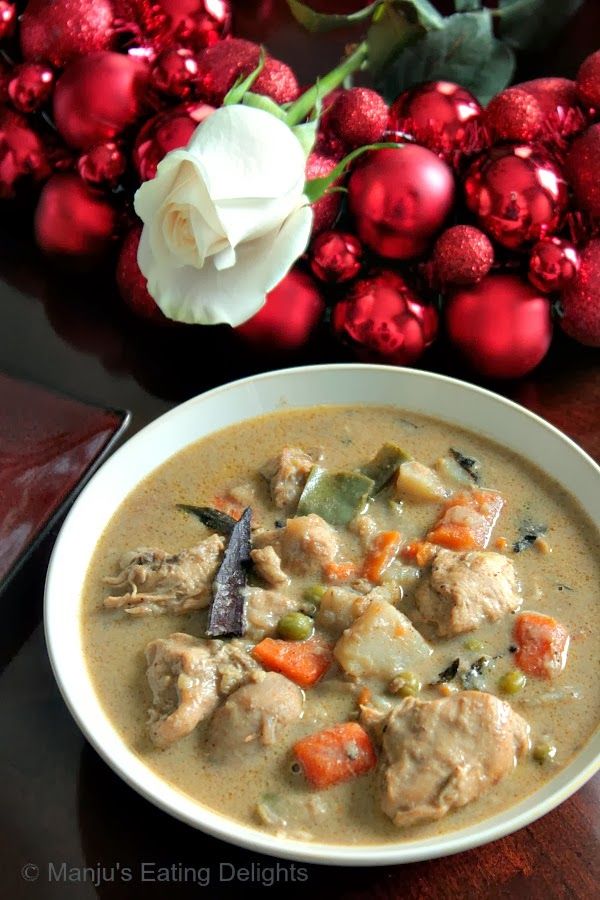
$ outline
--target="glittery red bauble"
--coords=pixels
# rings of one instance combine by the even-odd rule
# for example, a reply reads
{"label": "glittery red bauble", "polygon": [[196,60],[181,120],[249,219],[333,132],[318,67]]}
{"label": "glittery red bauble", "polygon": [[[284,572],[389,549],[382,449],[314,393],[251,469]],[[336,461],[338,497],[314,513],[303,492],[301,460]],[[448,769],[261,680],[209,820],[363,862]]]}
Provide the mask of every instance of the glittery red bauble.
{"label": "glittery red bauble", "polygon": [[330,124],[332,129],[342,142],[350,148],[355,148],[380,141],[386,129],[388,117],[388,106],[378,93],[371,89],[358,87],[344,91],[336,98],[330,113]]}
{"label": "glittery red bauble", "polygon": [[309,341],[323,315],[325,305],[315,281],[308,275],[297,269],[292,269],[284,278],[268,295],[265,304],[257,314],[236,329],[237,333],[257,349],[270,353],[300,349]]}
{"label": "glittery red bauble", "polygon": [[541,240],[533,247],[529,263],[529,280],[535,288],[547,293],[564,289],[577,273],[580,262],[579,252],[570,242],[557,237],[549,237]]}
{"label": "glittery red bauble", "polygon": [[319,235],[310,249],[310,264],[313,274],[322,281],[330,283],[341,283],[350,280],[358,275],[362,267],[363,248],[358,239],[353,235],[348,233],[335,231],[326,231]]}
{"label": "glittery red bauble", "polygon": [[579,270],[562,294],[561,301],[563,313],[560,323],[566,333],[585,345],[596,347],[600,347],[600,239],[594,239],[582,250]]}
{"label": "glittery red bauble", "polygon": [[36,241],[44,252],[54,256],[74,259],[87,263],[92,263],[109,249],[115,238],[117,227],[117,215],[112,205],[100,195],[90,190],[78,175],[72,174],[54,174],[46,184],[40,196],[34,219]]}
{"label": "glittery red bauble", "polygon": [[122,245],[117,263],[116,276],[117,285],[122,298],[135,314],[146,320],[159,324],[165,324],[169,322],[147,290],[147,281],[139,268],[137,261],[137,253],[142,227],[134,226],[127,234]]}
{"label": "glittery red bauble", "polygon": [[421,84],[404,92],[395,100],[390,109],[389,126],[391,131],[401,132],[413,136],[417,142],[439,154],[448,155],[462,148],[466,139],[468,123],[473,122],[480,116],[482,109],[476,98],[466,89],[455,83],[443,81],[436,81]]}
{"label": "glittery red bauble", "polygon": [[473,284],[481,280],[489,271],[494,261],[494,251],[491,243],[486,235],[475,227],[466,225],[456,225],[446,230],[436,241],[432,257],[436,275],[442,285],[462,285]]}
{"label": "glittery red bauble", "polygon": [[450,297],[445,308],[446,325],[451,342],[478,373],[491,378],[513,378],[522,376],[539,364],[549,348],[552,336],[551,305],[547,298],[525,281],[513,275],[489,275],[476,285],[458,290]]}
{"label": "glittery red bauble", "polygon": [[350,290],[346,298],[335,306],[332,318],[333,331],[341,341],[352,346],[359,360],[387,363],[397,365],[412,365],[435,339],[438,328],[438,317],[434,306],[425,305],[399,274],[389,271],[383,271],[356,282]]}
{"label": "glittery red bauble", "polygon": [[485,152],[469,169],[464,184],[466,200],[469,209],[478,216],[481,226],[503,246],[513,249],[552,233],[559,227],[568,200],[567,185],[557,164],[544,152],[529,145],[502,145]]}
{"label": "glittery red bauble", "polygon": [[591,126],[583,135],[575,140],[567,157],[566,164],[566,172],[577,202],[579,206],[595,218],[600,217],[600,179],[599,175],[600,157],[600,123]]}
{"label": "glittery red bauble", "polygon": [[17,18],[16,10],[16,6],[6,0],[0,0],[0,41],[5,39],[11,37],[14,32]]}
{"label": "glittery red bauble", "polygon": [[0,57],[0,104],[4,104],[9,99],[8,88],[10,82],[12,78],[12,70]]}
{"label": "glittery red bauble", "polygon": [[579,98],[584,105],[589,108],[593,108],[596,112],[600,110],[600,50],[599,50],[587,57],[581,65],[577,74],[576,87]]}
{"label": "glittery red bauble", "polygon": [[[340,192],[333,191],[326,194],[312,205],[313,213],[312,235],[316,235],[332,226],[338,217],[342,201]],[[338,159],[313,151],[308,158],[306,166],[306,179],[310,180],[328,176],[338,163]]]}
{"label": "glittery red bauble", "polygon": [[501,92],[492,99],[485,111],[484,118],[485,125],[489,128],[493,141],[499,141],[530,142],[540,135],[544,126],[545,116],[538,100],[533,95],[518,87],[511,87]]}
{"label": "glittery red bauble", "polygon": [[149,70],[146,64],[129,56],[110,52],[102,52],[89,55],[70,64],[57,83],[54,95],[54,118],[58,131],[67,143],[76,148],[86,149],[98,143],[112,139],[137,120],[144,111],[149,75]]}
{"label": "glittery red bauble", "polygon": [[85,183],[92,188],[108,189],[116,187],[126,168],[127,161],[122,149],[115,142],[107,142],[95,146],[85,153],[79,158],[77,166],[79,174]]}
{"label": "glittery red bauble", "polygon": [[24,183],[38,183],[48,177],[51,171],[46,146],[25,117],[7,108],[0,108],[0,199],[12,198]]}
{"label": "glittery red bauble", "polygon": [[183,48],[173,48],[163,52],[155,62],[152,72],[152,83],[157,90],[170,96],[184,99],[190,96],[198,73],[198,65],[196,57],[191,50]]}
{"label": "glittery red bauble", "polygon": [[[233,38],[208,48],[199,55],[198,62],[199,67],[196,90],[206,101],[216,106],[220,106],[226,94],[238,79],[246,77],[256,69],[260,56],[260,47],[255,43],[241,39]],[[262,71],[252,86],[252,91],[269,97],[279,104],[290,102],[296,99],[299,94],[299,87],[295,76],[290,68],[278,60],[267,57]]]}
{"label": "glittery red bauble", "polygon": [[47,61],[60,69],[75,58],[112,47],[115,35],[113,27],[114,12],[111,0],[29,0],[20,22],[20,41],[24,59],[28,61]]}
{"label": "glittery red bauble", "polygon": [[374,151],[352,173],[348,188],[349,205],[355,219],[358,235],[365,244],[381,256],[399,259],[408,259],[424,253],[430,240],[443,224],[452,207],[454,196],[454,182],[452,173],[448,166],[430,150],[417,145],[405,144],[397,148]]}
{"label": "glittery red bauble", "polygon": [[214,111],[214,107],[201,103],[191,103],[160,112],[144,124],[135,141],[132,153],[132,161],[142,182],[154,177],[159,163],[169,151],[186,146],[197,126]]}
{"label": "glittery red bauble", "polygon": [[22,112],[31,113],[38,109],[50,98],[54,85],[54,72],[49,66],[39,63],[24,63],[14,69],[13,75],[8,86],[8,92],[13,105]]}
{"label": "glittery red bauble", "polygon": [[554,130],[564,138],[569,137],[581,131],[585,124],[585,117],[580,107],[575,82],[569,79],[554,77],[546,77],[533,80],[516,85],[519,89],[524,90],[537,99],[546,119],[545,125],[548,132]]}

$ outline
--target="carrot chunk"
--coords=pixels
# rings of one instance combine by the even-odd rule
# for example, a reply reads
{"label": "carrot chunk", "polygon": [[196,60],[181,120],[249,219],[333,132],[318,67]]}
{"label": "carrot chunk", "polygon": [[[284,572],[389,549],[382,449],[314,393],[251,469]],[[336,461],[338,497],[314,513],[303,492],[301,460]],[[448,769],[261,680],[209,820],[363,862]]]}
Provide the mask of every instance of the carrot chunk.
{"label": "carrot chunk", "polygon": [[422,567],[428,564],[431,560],[436,551],[434,545],[426,541],[417,540],[407,543],[402,549],[401,554],[406,561],[414,562],[417,566]]}
{"label": "carrot chunk", "polygon": [[363,567],[363,577],[374,583],[380,582],[385,571],[397,556],[400,550],[401,544],[401,534],[397,531],[388,531],[377,534],[374,538],[369,551],[365,559]]}
{"label": "carrot chunk", "polygon": [[457,551],[485,548],[489,541],[493,528],[504,505],[504,498],[496,491],[475,490],[456,493],[447,501],[440,517],[426,537],[429,542]]}
{"label": "carrot chunk", "polygon": [[346,582],[356,577],[358,570],[356,563],[348,561],[335,563],[335,562],[326,563],[323,567],[323,574],[328,581],[341,582]]}
{"label": "carrot chunk", "polygon": [[278,672],[282,674],[302,687],[310,687],[320,680],[329,668],[333,660],[332,652],[328,645],[315,640],[297,641],[290,641],[265,638],[252,649],[252,656],[267,669]]}
{"label": "carrot chunk", "polygon": [[293,746],[293,751],[304,772],[306,778],[312,786],[321,789],[346,781],[370,771],[376,764],[377,760],[375,751],[367,732],[356,722],[338,724],[300,740]]}
{"label": "carrot chunk", "polygon": [[530,675],[549,679],[559,674],[565,668],[570,638],[567,628],[552,617],[534,612],[524,612],[517,616],[514,629],[514,638],[517,648],[515,655],[515,663],[523,671]]}

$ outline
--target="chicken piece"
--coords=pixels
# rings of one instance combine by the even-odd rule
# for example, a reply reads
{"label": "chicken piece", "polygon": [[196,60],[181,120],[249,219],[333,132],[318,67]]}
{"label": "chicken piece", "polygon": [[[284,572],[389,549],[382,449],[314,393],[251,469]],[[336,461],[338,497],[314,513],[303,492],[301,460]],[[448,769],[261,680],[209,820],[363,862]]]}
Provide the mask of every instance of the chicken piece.
{"label": "chicken piece", "polygon": [[363,614],[343,634],[335,646],[334,655],[341,666],[347,674],[359,680],[371,678],[388,682],[402,670],[418,668],[432,653],[431,649],[406,616],[385,600],[373,599]]}
{"label": "chicken piece", "polygon": [[439,819],[452,810],[463,806],[477,799],[509,773],[529,747],[529,726],[521,716],[514,712],[509,704],[488,693],[466,690],[435,701],[424,701],[411,697],[404,699],[389,715],[382,738],[382,810],[399,828]]}
{"label": "chicken piece", "polygon": [[284,447],[279,456],[271,460],[262,468],[261,473],[269,483],[272,500],[276,507],[291,511],[295,509],[309,474],[314,464],[313,458],[303,450],[293,447]]}
{"label": "chicken piece", "polygon": [[326,521],[316,514],[288,519],[284,528],[254,534],[254,547],[258,549],[271,545],[280,558],[283,570],[292,574],[303,576],[313,575],[319,577],[322,573],[323,567],[334,561],[339,548],[337,532]]}
{"label": "chicken piece", "polygon": [[183,550],[176,554],[169,554],[164,551],[142,548],[123,554],[119,561],[120,571],[117,576],[104,578],[104,583],[119,588],[128,588],[124,594],[108,596],[104,601],[104,607],[114,609],[123,609],[126,613],[136,616],[170,613],[184,613],[205,607],[210,603],[212,583],[219,565],[224,547],[224,538],[214,533],[195,547]]}
{"label": "chicken piece", "polygon": [[245,635],[251,639],[257,641],[268,635],[273,635],[276,631],[278,622],[286,613],[297,610],[298,602],[278,590],[268,590],[256,587],[247,587],[245,591],[246,603],[246,628]]}
{"label": "chicken piece", "polygon": [[416,591],[415,600],[420,616],[435,626],[439,637],[446,637],[474,630],[486,622],[495,622],[508,613],[518,609],[522,601],[513,564],[507,557],[494,552],[480,551],[455,552],[441,548],[434,557],[429,578]]}
{"label": "chicken piece", "polygon": [[252,681],[236,690],[214,714],[209,726],[207,744],[209,756],[215,762],[234,762],[280,741],[286,728],[300,719],[303,712],[304,694],[300,688],[281,674],[257,672]]}
{"label": "chicken piece", "polygon": [[254,566],[257,573],[261,578],[269,584],[275,587],[288,584],[290,580],[281,567],[281,560],[274,548],[269,545],[261,549],[256,549],[251,551],[251,555]]}
{"label": "chicken piece", "polygon": [[153,640],[146,646],[147,678],[153,697],[153,705],[149,713],[149,732],[152,742],[162,750],[190,733],[199,723],[214,711],[220,698],[239,686],[257,666],[242,642],[199,639],[184,633],[174,633],[167,638]]}
{"label": "chicken piece", "polygon": [[373,538],[378,530],[377,522],[370,516],[366,514],[362,514],[355,517],[348,525],[349,530],[359,538],[363,550],[367,551],[370,547]]}
{"label": "chicken piece", "polygon": [[321,599],[315,621],[319,626],[339,635],[346,629],[350,627],[353,623],[366,609],[370,602],[368,595],[364,594],[343,586],[335,586],[327,589]]}

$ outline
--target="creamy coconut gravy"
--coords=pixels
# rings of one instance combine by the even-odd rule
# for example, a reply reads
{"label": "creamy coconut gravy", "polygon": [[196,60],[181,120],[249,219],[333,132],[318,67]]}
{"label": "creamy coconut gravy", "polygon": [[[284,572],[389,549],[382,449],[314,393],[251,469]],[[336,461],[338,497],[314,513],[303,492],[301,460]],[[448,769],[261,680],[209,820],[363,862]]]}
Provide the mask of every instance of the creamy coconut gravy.
{"label": "creamy coconut gravy", "polygon": [[[87,576],[82,607],[82,626],[89,669],[105,711],[127,744],[161,777],[197,801],[239,821],[276,833],[334,843],[375,843],[429,836],[475,823],[517,802],[556,774],[588,740],[599,722],[600,572],[597,531],[570,495],[531,463],[485,438],[436,420],[388,407],[319,407],[271,414],[225,429],[175,455],[141,483],[119,507],[100,540]],[[301,717],[293,716],[267,733],[264,720],[236,746],[236,718],[224,748],[214,748],[224,727],[210,734],[215,708],[188,733],[162,750],[149,740],[148,711],[154,701],[146,677],[145,647],[152,641],[182,632],[203,639],[207,625],[207,610],[159,614],[161,602],[149,604],[146,615],[129,615],[124,608],[104,608],[105,597],[128,591],[103,582],[123,568],[122,554],[143,546],[176,553],[207,539],[214,531],[176,504],[224,506],[236,519],[244,507],[252,507],[255,545],[276,547],[285,571],[287,562],[277,538],[259,538],[264,530],[282,533],[296,509],[275,506],[270,490],[277,489],[276,464],[262,474],[260,470],[286,447],[305,449],[322,470],[353,472],[367,463],[385,443],[393,443],[435,473],[409,467],[402,479],[397,475],[370,501],[363,522],[333,526],[339,546],[333,565],[311,561],[309,573],[290,556],[290,583],[270,584],[250,567],[249,585],[287,598],[273,616],[254,614],[255,626],[237,642],[251,649],[266,636],[279,641],[277,622],[285,612],[299,610],[317,622],[310,640],[331,648],[369,605],[368,591],[382,587],[384,600],[409,618],[429,645],[430,656],[401,628],[397,630],[404,647],[390,661],[392,678],[375,670],[390,654],[389,646],[366,649],[366,669],[357,676],[351,648],[331,658],[328,670],[313,686],[305,687]],[[388,796],[386,814],[382,810],[382,795],[395,787],[381,782],[391,764],[427,766],[427,760],[415,763],[415,730],[400,731],[385,751],[383,720],[411,694],[426,702],[454,698],[466,689],[497,697],[528,723],[530,733],[514,739],[515,758],[499,781],[494,773],[455,803],[430,783],[423,797]],[[457,592],[428,595],[440,602],[429,606],[424,592],[431,577],[431,534],[451,496],[483,490],[499,491],[505,503],[491,530],[486,552],[499,553],[513,564],[520,585],[512,592],[512,607],[469,630],[447,634],[462,624],[447,617]],[[332,786],[316,787],[309,757],[292,751],[300,739],[348,721],[361,725],[379,762],[374,768],[361,741],[348,752],[349,765],[365,771]],[[523,609],[556,619],[569,633],[568,653],[559,632],[559,645],[521,685],[514,627]],[[173,683],[154,719],[172,714],[179,699]],[[317,778],[336,780],[341,771],[338,759],[316,768]],[[424,750],[434,757],[446,746],[442,723],[435,736],[440,745]],[[386,538],[373,550],[378,533],[401,533],[401,548]],[[530,645],[524,648],[523,665],[531,670]],[[339,592],[338,601],[322,592],[330,585]],[[419,804],[427,809],[423,817],[410,818]],[[227,702],[226,684],[215,710]],[[358,598],[353,611],[349,611],[348,596]],[[308,475],[296,477],[299,492]],[[258,677],[252,669],[243,679]]]}

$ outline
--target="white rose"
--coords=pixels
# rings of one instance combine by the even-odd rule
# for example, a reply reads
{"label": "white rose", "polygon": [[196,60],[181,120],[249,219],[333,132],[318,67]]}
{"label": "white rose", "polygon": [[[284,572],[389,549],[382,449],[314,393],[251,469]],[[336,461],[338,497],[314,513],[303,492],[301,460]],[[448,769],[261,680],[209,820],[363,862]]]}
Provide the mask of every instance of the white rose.
{"label": "white rose", "polygon": [[169,152],[159,165],[155,178],[144,183],[135,194],[135,210],[144,223],[138,254],[138,264],[148,283],[148,290],[166,316],[177,321],[199,324],[228,323],[235,327],[253,316],[263,306],[267,292],[278,284],[307,246],[312,226],[312,211],[304,194],[305,158],[301,145],[288,126],[267,111],[234,104],[217,110],[197,128],[186,148]]}

